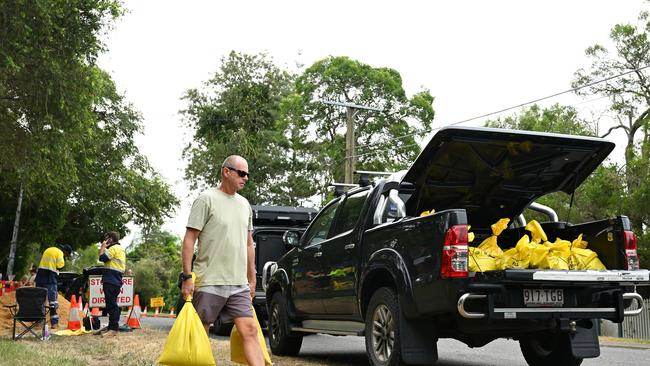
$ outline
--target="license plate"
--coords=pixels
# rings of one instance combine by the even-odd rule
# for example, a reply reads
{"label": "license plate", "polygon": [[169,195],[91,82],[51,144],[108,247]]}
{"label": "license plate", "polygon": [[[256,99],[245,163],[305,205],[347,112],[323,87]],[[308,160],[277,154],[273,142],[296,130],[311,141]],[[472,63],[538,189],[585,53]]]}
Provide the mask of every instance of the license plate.
{"label": "license plate", "polygon": [[541,307],[559,307],[563,306],[564,300],[563,293],[563,289],[523,289],[523,298],[525,306],[534,307],[538,306]]}

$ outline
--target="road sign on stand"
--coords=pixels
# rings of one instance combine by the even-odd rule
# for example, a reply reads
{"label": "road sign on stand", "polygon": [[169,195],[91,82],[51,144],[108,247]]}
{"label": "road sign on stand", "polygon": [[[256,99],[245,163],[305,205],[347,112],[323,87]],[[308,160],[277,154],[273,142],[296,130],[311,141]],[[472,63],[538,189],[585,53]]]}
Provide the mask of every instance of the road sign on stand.
{"label": "road sign on stand", "polygon": [[[91,275],[89,278],[89,299],[88,303],[90,308],[103,308],[106,306],[102,283],[102,276]],[[122,280],[122,286],[117,299],[117,303],[118,307],[126,307],[133,306],[134,296],[134,276],[124,276]]]}

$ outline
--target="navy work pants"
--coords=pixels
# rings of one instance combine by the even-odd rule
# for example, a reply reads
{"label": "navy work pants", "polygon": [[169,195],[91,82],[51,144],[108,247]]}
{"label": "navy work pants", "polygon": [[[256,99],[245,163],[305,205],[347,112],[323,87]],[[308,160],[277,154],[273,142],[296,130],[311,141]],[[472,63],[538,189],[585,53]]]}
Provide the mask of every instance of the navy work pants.
{"label": "navy work pants", "polygon": [[117,298],[120,292],[121,287],[113,284],[107,283],[103,283],[103,289],[105,298],[106,306],[106,312],[108,313],[109,319],[108,330],[119,330],[119,326],[120,310],[117,304]]}
{"label": "navy work pants", "polygon": [[36,282],[35,285],[37,287],[46,288],[47,290],[48,301],[50,306],[52,306],[49,314],[52,327],[54,327],[58,324],[59,320],[58,309],[58,296],[57,285],[56,283],[48,284]]}

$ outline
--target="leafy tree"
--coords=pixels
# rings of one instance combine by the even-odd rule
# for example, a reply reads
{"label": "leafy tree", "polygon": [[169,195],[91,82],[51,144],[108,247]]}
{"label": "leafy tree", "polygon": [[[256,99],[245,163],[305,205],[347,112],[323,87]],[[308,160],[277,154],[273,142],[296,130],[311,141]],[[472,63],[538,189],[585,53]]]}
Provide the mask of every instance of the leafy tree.
{"label": "leafy tree", "polygon": [[548,108],[541,108],[536,104],[522,110],[520,114],[492,120],[486,122],[486,127],[513,129],[546,132],[552,132],[564,134],[590,136],[594,136],[596,132],[591,123],[580,118],[576,110],[573,107],[556,104]]}
{"label": "leafy tree", "polygon": [[68,271],[73,271],[79,273],[81,273],[84,268],[92,266],[96,266],[103,265],[103,263],[99,261],[99,249],[98,245],[91,245],[84,248],[76,250],[74,254],[72,260],[67,260],[66,265],[64,269]]}
{"label": "leafy tree", "polygon": [[181,111],[185,119],[185,123],[193,132],[192,138],[183,152],[183,157],[189,161],[185,171],[185,178],[193,189],[214,186],[221,179],[220,170],[221,163],[228,155],[235,154],[241,155],[248,160],[251,178],[243,193],[252,203],[270,203],[274,201],[270,192],[278,173],[280,157],[276,149],[277,141],[281,136],[275,128],[281,99],[290,92],[292,76],[274,64],[271,58],[264,54],[252,55],[232,52],[221,60],[221,65],[212,78],[204,84],[202,89],[189,89],[183,98],[188,104],[187,109]]}
{"label": "leafy tree", "polygon": [[[105,48],[99,39],[103,33],[122,12],[118,1],[104,0],[78,0],[66,1],[16,1],[0,3],[0,128],[3,132],[0,137],[0,240],[7,243],[11,237],[16,216],[20,218],[19,244],[0,246],[0,258],[7,258],[7,253],[16,249],[17,268],[28,265],[30,243],[40,243],[40,249],[58,242],[68,242],[76,249],[98,242],[100,233],[109,229],[126,233],[126,223],[132,221],[146,226],[160,223],[162,219],[170,214],[177,202],[166,183],[156,174],[136,148],[133,138],[142,128],[139,114],[117,93],[110,77],[95,65],[95,58]],[[16,215],[17,203],[22,200],[22,215]],[[8,273],[14,269],[11,258],[7,261]]]}
{"label": "leafy tree", "polygon": [[[587,48],[586,55],[592,62],[588,68],[578,70],[575,74],[574,87],[584,87],[578,94],[587,96],[596,95],[607,97],[609,101],[609,110],[617,123],[608,129],[602,136],[607,136],[615,130],[622,130],[626,135],[625,164],[620,171],[623,177],[624,193],[621,198],[625,212],[629,215],[634,230],[641,238],[639,250],[647,261],[650,256],[650,241],[646,241],[650,234],[650,205],[648,205],[650,188],[650,81],[647,76],[647,68],[650,63],[650,28],[649,13],[644,11],[639,14],[640,25],[618,24],[610,31],[610,38],[614,46],[613,52],[598,44]],[[593,81],[607,79],[598,83]]]}
{"label": "leafy tree", "polygon": [[179,293],[176,283],[181,266],[181,259],[180,252],[181,242],[178,236],[158,228],[153,228],[131,244],[127,254],[127,265],[132,266],[136,280],[134,292],[139,293],[143,305],[149,303],[149,298],[163,296],[166,304],[175,304]]}
{"label": "leafy tree", "polygon": [[302,116],[302,99],[298,94],[292,93],[284,98],[280,104],[280,113],[276,128],[281,134],[276,146],[278,152],[276,156],[279,157],[277,164],[277,174],[276,181],[270,187],[269,192],[272,196],[272,201],[281,204],[291,206],[300,206],[308,204],[311,197],[318,193],[318,189],[320,182],[319,173],[323,170],[318,161],[317,143],[310,138],[309,126]]}
{"label": "leafy tree", "polygon": [[[319,166],[320,170],[312,171],[308,168],[302,170],[300,174],[309,175],[316,174],[320,183],[318,187],[322,193],[325,184],[335,181],[343,181],[346,156],[345,141],[347,114],[346,108],[323,103],[329,101],[360,105],[381,109],[381,112],[369,111],[357,111],[355,117],[355,139],[357,147],[356,170],[393,171],[405,168],[413,161],[420,150],[415,137],[429,130],[434,117],[434,111],[432,107],[433,98],[427,90],[421,91],[409,99],[403,89],[401,76],[397,70],[383,67],[377,68],[346,57],[328,57],[315,63],[296,79],[296,93],[300,98],[301,108],[295,114],[303,119],[303,123],[296,125],[309,131],[303,138],[314,146],[306,145],[311,153],[306,156]],[[296,146],[296,150],[301,150],[302,146]]]}

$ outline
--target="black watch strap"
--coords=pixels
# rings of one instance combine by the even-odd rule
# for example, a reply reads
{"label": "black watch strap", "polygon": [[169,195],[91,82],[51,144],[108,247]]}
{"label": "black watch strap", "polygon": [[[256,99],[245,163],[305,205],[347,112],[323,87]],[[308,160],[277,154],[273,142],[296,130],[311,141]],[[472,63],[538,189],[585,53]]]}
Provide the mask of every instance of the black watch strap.
{"label": "black watch strap", "polygon": [[182,272],[181,273],[181,277],[183,280],[184,281],[192,278],[192,275],[190,274],[186,274]]}

